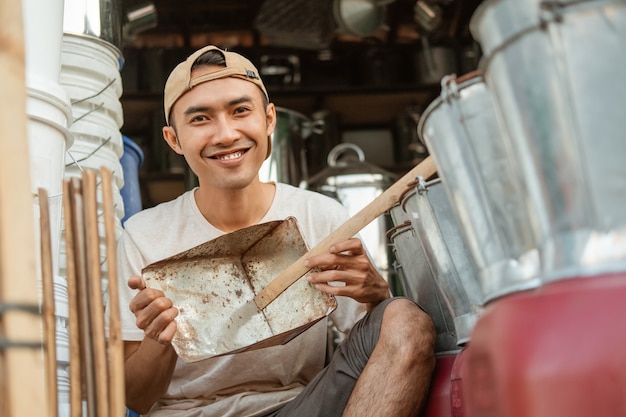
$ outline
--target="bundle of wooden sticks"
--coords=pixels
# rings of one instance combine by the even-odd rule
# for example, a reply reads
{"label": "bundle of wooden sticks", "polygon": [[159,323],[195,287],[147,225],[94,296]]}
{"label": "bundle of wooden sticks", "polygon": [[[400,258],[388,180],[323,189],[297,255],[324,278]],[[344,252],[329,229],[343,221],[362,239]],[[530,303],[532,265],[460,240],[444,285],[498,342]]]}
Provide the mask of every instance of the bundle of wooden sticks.
{"label": "bundle of wooden sticks", "polygon": [[[105,168],[101,168],[99,177],[97,171],[85,170],[81,178],[71,178],[64,180],[63,198],[65,231],[70,361],[69,370],[69,393],[70,417],[81,417],[85,412],[88,417],[120,417],[125,416],[123,362],[123,347],[120,330],[119,305],[117,286],[115,216],[112,188],[112,173]],[[41,224],[43,309],[44,318],[49,416],[57,416],[58,402],[56,373],[55,320],[51,249],[50,235],[46,236],[44,231],[50,231],[46,190],[40,190]],[[104,224],[105,253],[101,253],[101,233],[98,226],[100,218]],[[106,265],[107,297],[103,289],[103,269]],[[105,310],[105,297],[109,307]],[[100,262],[102,258],[106,259],[105,265]],[[100,187],[101,193],[100,200],[98,193]]]}

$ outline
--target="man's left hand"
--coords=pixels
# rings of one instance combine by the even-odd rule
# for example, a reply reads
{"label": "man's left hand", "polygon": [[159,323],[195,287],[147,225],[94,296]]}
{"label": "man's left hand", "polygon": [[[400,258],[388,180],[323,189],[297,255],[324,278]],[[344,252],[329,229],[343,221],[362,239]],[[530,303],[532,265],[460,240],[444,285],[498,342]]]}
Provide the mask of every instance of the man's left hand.
{"label": "man's left hand", "polygon": [[312,256],[305,261],[305,266],[312,268],[316,267],[320,270],[310,272],[306,279],[318,289],[329,294],[350,297],[359,302],[374,305],[390,297],[388,284],[372,264],[360,239],[353,238],[348,240],[337,243],[330,248],[328,253]]}

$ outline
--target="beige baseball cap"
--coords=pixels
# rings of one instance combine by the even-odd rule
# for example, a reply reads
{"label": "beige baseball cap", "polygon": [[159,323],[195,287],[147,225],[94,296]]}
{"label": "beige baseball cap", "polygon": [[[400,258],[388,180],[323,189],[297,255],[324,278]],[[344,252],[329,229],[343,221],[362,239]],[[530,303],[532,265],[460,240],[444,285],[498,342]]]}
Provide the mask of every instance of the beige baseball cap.
{"label": "beige baseball cap", "polygon": [[[261,89],[269,102],[269,97],[266,89],[255,66],[246,58],[237,53],[223,50],[213,45],[209,45],[197,51],[191,55],[184,61],[177,65],[170,74],[166,82],[164,92],[164,109],[166,124],[169,124],[169,116],[173,105],[184,94],[196,86],[202,83],[213,80],[228,77],[236,77],[253,83]],[[210,50],[216,50],[220,52],[224,55],[226,66],[218,70],[209,73],[205,73],[195,78],[191,78],[191,70],[194,63],[201,55]]]}

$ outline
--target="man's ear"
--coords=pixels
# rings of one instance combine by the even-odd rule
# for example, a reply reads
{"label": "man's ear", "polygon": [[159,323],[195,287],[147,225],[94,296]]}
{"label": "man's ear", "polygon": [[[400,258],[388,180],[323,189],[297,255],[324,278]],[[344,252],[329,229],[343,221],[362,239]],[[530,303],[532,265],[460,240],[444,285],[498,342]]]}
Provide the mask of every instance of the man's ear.
{"label": "man's ear", "polygon": [[267,106],[266,111],[267,131],[267,135],[270,136],[273,132],[275,128],[276,122],[276,111],[275,107],[273,103],[269,103]]}
{"label": "man's ear", "polygon": [[163,136],[164,139],[167,143],[176,153],[181,155],[183,154],[182,149],[178,140],[177,135],[175,129],[171,126],[164,126],[162,130]]}

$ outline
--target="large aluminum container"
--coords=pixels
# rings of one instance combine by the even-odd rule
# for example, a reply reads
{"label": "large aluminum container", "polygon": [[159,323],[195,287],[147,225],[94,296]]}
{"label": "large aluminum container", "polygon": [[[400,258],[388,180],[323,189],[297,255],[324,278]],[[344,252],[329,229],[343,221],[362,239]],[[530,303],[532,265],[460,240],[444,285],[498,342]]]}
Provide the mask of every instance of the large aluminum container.
{"label": "large aluminum container", "polygon": [[623,70],[626,66],[626,2],[622,0],[568,0],[557,2],[530,0],[487,0],[481,4],[472,18],[470,28],[474,37],[481,45],[484,55],[480,65],[485,74],[486,83],[494,95],[496,109],[513,146],[512,153],[518,161],[531,197],[532,212],[543,232],[539,247],[542,261],[542,279],[546,281],[576,276],[590,276],[606,272],[626,270],[626,211],[623,206],[626,195],[626,143],[623,125],[626,84],[623,80]]}
{"label": "large aluminum container", "polygon": [[478,268],[481,286],[487,302],[509,293],[536,287],[540,282],[539,276],[540,268],[537,246],[541,237],[541,230],[529,210],[532,204],[518,165],[507,136],[501,133],[490,93],[479,73],[473,72],[457,79],[452,75],[442,78],[442,93],[424,112],[418,126],[418,134],[427,146],[435,161],[455,214],[474,262]]}

